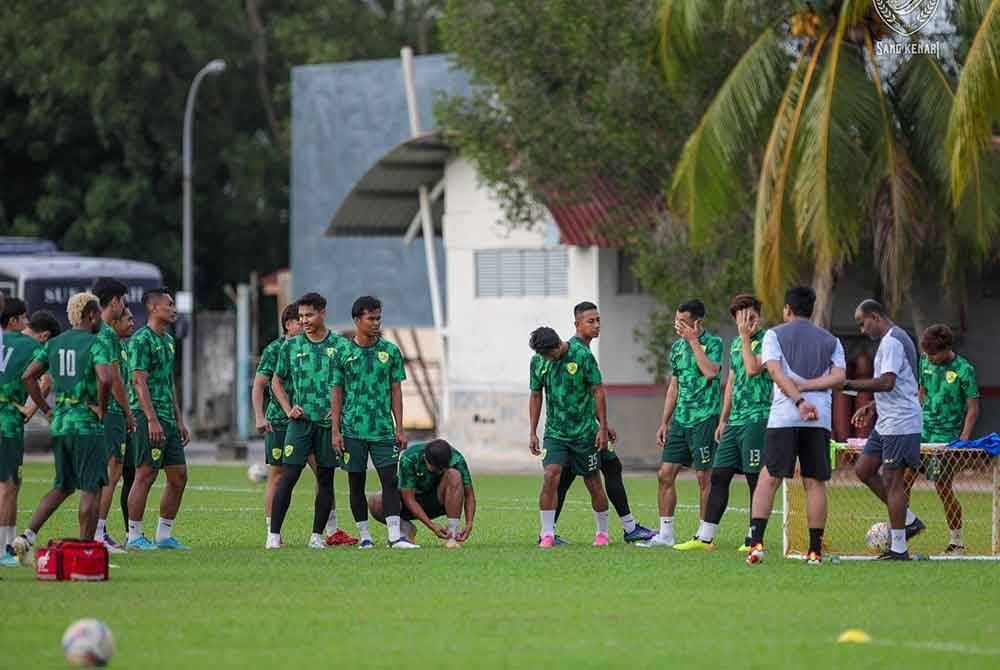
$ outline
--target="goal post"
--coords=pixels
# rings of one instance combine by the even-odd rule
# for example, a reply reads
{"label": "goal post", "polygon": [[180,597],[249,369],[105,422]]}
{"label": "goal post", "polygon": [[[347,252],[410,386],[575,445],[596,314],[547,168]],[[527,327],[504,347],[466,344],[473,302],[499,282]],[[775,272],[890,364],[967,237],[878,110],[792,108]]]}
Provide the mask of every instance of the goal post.
{"label": "goal post", "polygon": [[[965,558],[975,560],[1000,559],[1000,459],[981,449],[951,448],[941,444],[922,444],[921,449],[921,469],[912,479],[909,506],[926,525],[926,530],[909,542],[910,553],[934,559],[961,558],[943,553],[951,541],[950,524],[956,523],[960,513]],[[853,467],[862,453],[862,447],[831,443],[832,478],[827,484],[828,514],[824,536],[824,553],[849,558],[872,558],[875,554],[866,546],[866,533],[873,524],[888,521],[885,505],[858,479]],[[789,558],[802,558],[808,551],[808,529],[804,487],[797,470],[794,478],[786,479],[783,485],[783,554]]]}

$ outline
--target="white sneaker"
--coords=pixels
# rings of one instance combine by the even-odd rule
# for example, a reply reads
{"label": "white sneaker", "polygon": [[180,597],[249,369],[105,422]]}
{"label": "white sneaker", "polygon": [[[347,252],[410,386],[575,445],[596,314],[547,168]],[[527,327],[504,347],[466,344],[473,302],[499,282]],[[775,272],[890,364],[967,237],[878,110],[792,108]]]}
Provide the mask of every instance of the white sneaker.
{"label": "white sneaker", "polygon": [[281,539],[279,534],[268,533],[265,545],[265,549],[281,549]]}
{"label": "white sneaker", "polygon": [[126,554],[127,552],[124,548],[119,545],[104,543],[104,547],[105,546],[109,555],[116,554]]}
{"label": "white sneaker", "polygon": [[405,537],[402,537],[394,542],[389,542],[389,547],[393,549],[419,549],[420,545],[412,543]]}
{"label": "white sneaker", "polygon": [[676,544],[673,538],[664,537],[659,534],[653,535],[653,537],[646,541],[636,543],[636,546],[645,548],[664,547],[672,547]]}
{"label": "white sneaker", "polygon": [[308,544],[308,548],[313,549],[326,549],[326,545],[323,537],[319,534],[311,534],[310,540]]}

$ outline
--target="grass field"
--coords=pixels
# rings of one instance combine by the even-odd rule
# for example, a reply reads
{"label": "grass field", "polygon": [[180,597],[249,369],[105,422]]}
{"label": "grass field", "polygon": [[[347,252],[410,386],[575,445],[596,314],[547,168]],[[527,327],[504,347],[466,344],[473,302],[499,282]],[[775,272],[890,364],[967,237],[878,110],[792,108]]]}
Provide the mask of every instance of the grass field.
{"label": "grass field", "polygon": [[[576,544],[543,552],[536,548],[538,478],[525,476],[477,476],[479,510],[473,537],[461,550],[446,551],[423,530],[424,549],[410,552],[333,548],[320,552],[305,549],[311,518],[312,478],[301,480],[285,530],[286,549],[265,553],[261,486],[248,483],[244,468],[194,465],[176,533],[194,552],[114,556],[110,583],[38,583],[28,568],[2,569],[0,587],[5,614],[0,634],[4,668],[63,668],[59,638],[71,620],[92,615],[107,621],[117,638],[118,653],[111,665],[124,668],[410,667],[427,668],[617,667],[849,668],[994,668],[1000,666],[1000,565],[990,562],[841,563],[810,567],[770,555],[763,565],[749,569],[734,550],[746,527],[746,513],[731,511],[723,521],[719,552],[686,554],[667,549],[645,550],[623,545],[617,520],[612,518],[612,547],[590,548],[594,522],[580,484],[572,492],[559,532]],[[49,484],[51,465],[27,464],[18,530]],[[636,515],[648,525],[656,521],[654,479],[627,480]],[[75,509],[63,509],[39,538],[75,535]],[[874,638],[869,645],[836,645],[837,634],[849,627],[863,628]],[[337,502],[343,525],[351,531],[344,475],[337,474]],[[694,532],[698,516],[687,504],[677,517],[681,536]],[[695,502],[694,481],[681,482],[681,503]],[[734,484],[733,507],[746,508],[742,481]],[[776,519],[769,534],[777,549],[780,527]],[[119,518],[111,523],[116,538],[122,536]],[[384,527],[376,526],[376,541],[385,541]],[[155,511],[147,517],[147,529],[155,525]]]}

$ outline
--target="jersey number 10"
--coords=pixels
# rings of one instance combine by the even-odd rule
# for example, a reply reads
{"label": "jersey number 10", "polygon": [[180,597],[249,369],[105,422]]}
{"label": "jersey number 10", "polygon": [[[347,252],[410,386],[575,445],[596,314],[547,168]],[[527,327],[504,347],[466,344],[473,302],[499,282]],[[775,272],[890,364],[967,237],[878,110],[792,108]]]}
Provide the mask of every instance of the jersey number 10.
{"label": "jersey number 10", "polygon": [[58,349],[59,361],[59,372],[60,376],[76,376],[76,351],[71,349]]}

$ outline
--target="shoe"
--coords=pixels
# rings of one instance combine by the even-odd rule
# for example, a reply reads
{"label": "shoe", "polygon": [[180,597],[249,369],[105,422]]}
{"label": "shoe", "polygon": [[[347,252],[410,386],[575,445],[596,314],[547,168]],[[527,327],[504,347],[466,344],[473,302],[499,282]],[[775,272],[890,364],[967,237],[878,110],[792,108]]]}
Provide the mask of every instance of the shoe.
{"label": "shoe", "polygon": [[807,554],[806,563],[808,565],[821,565],[822,561],[821,553],[812,551]]}
{"label": "shoe", "polygon": [[965,549],[964,545],[959,545],[952,543],[946,547],[943,553],[948,556],[965,556]]}
{"label": "shoe", "polygon": [[24,535],[20,535],[14,539],[11,548],[15,557],[20,565],[29,566],[33,564],[33,560],[31,552],[32,545]]}
{"label": "shoe", "polygon": [[111,538],[106,532],[101,540],[109,554],[122,554],[126,553],[125,549]]}
{"label": "shoe", "polygon": [[538,545],[541,548],[551,548],[555,546],[556,542],[555,536],[551,535],[544,535],[539,538]]}
{"label": "shoe", "polygon": [[[556,546],[569,545],[572,543],[560,537],[557,533],[554,537],[553,545]],[[538,544],[541,544],[542,536],[538,536]]]}
{"label": "shoe", "polygon": [[636,526],[631,532],[623,532],[623,536],[624,542],[628,543],[640,541],[647,541],[657,534],[656,532],[637,523]]}
{"label": "shoe", "polygon": [[737,553],[749,553],[751,549],[751,548],[750,544],[746,543],[745,543],[737,548]]}
{"label": "shoe", "polygon": [[401,536],[400,538],[394,541],[388,542],[388,546],[393,549],[419,549],[421,546],[410,542],[407,538]]}
{"label": "shoe", "polygon": [[5,554],[0,560],[0,567],[19,567],[20,563],[17,558],[17,557],[12,554]]}
{"label": "shoe", "polygon": [[283,546],[280,537],[280,536],[273,537],[269,534],[266,540],[265,545],[265,549],[279,549]]}
{"label": "shoe", "polygon": [[[447,549],[457,549],[461,547],[455,538],[449,538],[445,543],[444,547]],[[412,539],[411,542],[412,544]]]}
{"label": "shoe", "polygon": [[126,549],[142,551],[149,551],[158,550],[159,546],[150,542],[145,536],[141,536],[135,540],[131,540],[126,543]]}
{"label": "shoe", "polygon": [[760,563],[763,561],[765,553],[764,546],[761,542],[751,547],[748,553],[748,556],[746,560],[747,565],[755,565]]}
{"label": "shoe", "polygon": [[878,556],[876,560],[910,560],[909,553],[908,551],[900,552],[894,552],[890,549]]}
{"label": "shoe", "polygon": [[307,545],[309,549],[325,549],[327,545],[319,534],[315,533],[311,535],[308,545]]}
{"label": "shoe", "polygon": [[188,551],[192,549],[179,541],[175,537],[171,536],[163,540],[158,540],[155,544],[159,549],[170,550],[177,550]]}
{"label": "shoe", "polygon": [[608,535],[604,533],[596,533],[592,546],[608,546],[610,543]]}
{"label": "shoe", "polygon": [[361,539],[357,547],[362,550],[374,549],[376,544],[370,539]]}
{"label": "shoe", "polygon": [[343,530],[338,528],[335,532],[327,535],[325,539],[326,546],[343,545],[353,545],[359,542],[358,538],[352,537]]}
{"label": "shoe", "polygon": [[672,547],[675,545],[675,541],[671,538],[664,538],[658,533],[653,536],[653,537],[646,541],[637,542],[635,546],[644,548],[665,547]]}
{"label": "shoe", "polygon": [[673,549],[680,551],[715,551],[717,547],[713,542],[706,542],[696,537],[688,541],[675,545]]}
{"label": "shoe", "polygon": [[908,541],[918,535],[926,529],[925,524],[919,518],[915,518],[914,522],[905,527],[906,537]]}

